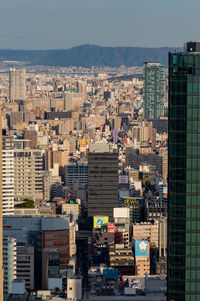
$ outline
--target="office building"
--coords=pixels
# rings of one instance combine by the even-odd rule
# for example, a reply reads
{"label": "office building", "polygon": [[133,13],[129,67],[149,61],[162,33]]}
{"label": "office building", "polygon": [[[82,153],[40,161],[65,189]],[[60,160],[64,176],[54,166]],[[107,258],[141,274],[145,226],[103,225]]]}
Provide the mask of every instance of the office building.
{"label": "office building", "polygon": [[[16,239],[18,245],[22,245],[26,247],[32,246],[34,249],[34,289],[42,289],[42,271],[45,267],[46,261],[43,261],[42,253],[47,249],[50,252],[56,249],[59,255],[59,260],[56,265],[59,271],[59,275],[63,272],[63,281],[66,280],[67,269],[69,264],[70,257],[70,253],[72,250],[70,252],[70,224],[69,217],[65,216],[53,216],[49,217],[37,216],[4,216],[4,237],[12,237]],[[17,274],[24,275],[24,279],[26,282],[26,287],[28,283],[27,279],[31,279],[30,271],[30,267],[33,263],[31,259],[32,250],[25,249],[21,250],[22,254],[27,253],[28,258],[27,263],[27,273],[23,273],[22,269],[19,269],[19,265],[24,264],[20,258],[20,250],[18,250],[18,269]],[[71,244],[74,245],[74,237]],[[30,280],[30,285],[32,283]]]}
{"label": "office building", "polygon": [[26,88],[25,73],[25,69],[17,70],[13,68],[11,68],[9,74],[9,91],[10,101],[13,102],[16,100],[25,100],[26,98]]}
{"label": "office building", "polygon": [[90,147],[88,157],[88,216],[96,216],[96,215],[113,217],[113,208],[118,206],[118,153],[117,149],[112,149],[111,145],[107,144],[99,143],[91,144]]}
{"label": "office building", "polygon": [[164,115],[164,104],[165,82],[165,70],[164,66],[159,63],[145,63],[144,66],[144,82],[143,91],[144,113],[144,119],[158,119],[162,116]]}
{"label": "office building", "polygon": [[25,288],[29,290],[33,290],[34,288],[34,247],[30,245],[27,246],[22,244],[17,244],[16,251],[17,249],[16,265],[17,263],[16,274],[16,278],[19,280],[24,280],[25,282]]}
{"label": "office building", "polygon": [[65,166],[65,184],[68,188],[72,189],[74,183],[78,183],[84,187],[88,184],[88,164],[86,163],[79,162],[75,163],[71,163]]}
{"label": "office building", "polygon": [[200,122],[200,42],[190,42],[186,44],[183,52],[169,53],[169,162],[168,193],[169,197],[168,238],[168,301],[179,301],[200,300],[200,291],[199,287],[200,277],[200,177],[200,133],[199,135]]}
{"label": "office building", "polygon": [[3,215],[13,215],[14,213],[14,158],[13,141],[13,137],[9,136],[2,136],[2,211]]}

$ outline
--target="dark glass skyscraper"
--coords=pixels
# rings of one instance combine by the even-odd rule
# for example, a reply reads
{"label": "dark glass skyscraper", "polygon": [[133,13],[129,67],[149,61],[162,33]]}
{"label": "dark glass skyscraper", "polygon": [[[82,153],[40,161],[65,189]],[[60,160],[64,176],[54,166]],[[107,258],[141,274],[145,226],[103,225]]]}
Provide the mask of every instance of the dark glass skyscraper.
{"label": "dark glass skyscraper", "polygon": [[200,42],[196,43],[187,43],[183,52],[169,53],[169,175],[169,207],[168,230],[168,301],[200,301]]}

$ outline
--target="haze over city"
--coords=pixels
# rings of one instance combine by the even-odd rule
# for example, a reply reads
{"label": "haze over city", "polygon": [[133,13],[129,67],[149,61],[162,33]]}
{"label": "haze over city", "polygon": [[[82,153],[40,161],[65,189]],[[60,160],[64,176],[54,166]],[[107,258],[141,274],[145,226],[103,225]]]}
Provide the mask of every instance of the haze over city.
{"label": "haze over city", "polygon": [[[200,3],[198,0],[187,1],[185,0],[168,1],[158,0],[81,0],[1,0],[0,21],[0,48],[25,49],[67,49],[74,46],[85,44],[94,44],[102,46],[139,46],[143,47],[180,46],[187,40],[198,40],[199,34],[200,21],[199,17]],[[190,15],[193,15],[190,21]]]}

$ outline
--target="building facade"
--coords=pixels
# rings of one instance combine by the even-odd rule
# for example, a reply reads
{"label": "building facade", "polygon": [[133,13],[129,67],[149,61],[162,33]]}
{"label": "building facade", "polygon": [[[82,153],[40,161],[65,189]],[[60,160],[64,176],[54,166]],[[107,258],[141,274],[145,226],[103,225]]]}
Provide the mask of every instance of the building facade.
{"label": "building facade", "polygon": [[15,278],[16,280],[16,239],[15,239],[11,237],[5,237],[3,240],[3,258],[4,278],[4,283],[3,281],[4,287],[4,294],[10,294],[12,291],[12,282]]}
{"label": "building facade", "polygon": [[200,120],[200,43],[193,43],[189,42],[183,52],[169,53],[169,165],[169,176],[168,180],[169,196],[168,238],[168,301],[188,301],[200,299],[200,291],[199,287],[200,275],[200,183],[200,134],[199,134]]}
{"label": "building facade", "polygon": [[33,150],[15,149],[14,152],[15,174],[15,198],[20,200],[21,199],[30,198],[34,200],[39,200],[43,199],[43,158],[41,150]]}
{"label": "building facade", "polygon": [[90,150],[88,156],[88,216],[96,216],[96,215],[113,217],[113,208],[118,206],[118,154],[117,150],[112,150],[109,144],[95,144],[90,146]]}
{"label": "building facade", "polygon": [[2,205],[3,215],[13,215],[14,213],[14,158],[13,141],[12,137],[8,136],[2,136]]}
{"label": "building facade", "polygon": [[26,88],[25,73],[25,69],[17,70],[13,68],[11,68],[9,74],[9,89],[10,101],[13,102],[16,100],[25,100],[26,96]]}
{"label": "building facade", "polygon": [[159,63],[145,63],[144,66],[144,83],[143,90],[144,112],[144,119],[158,119],[161,117],[160,116],[164,115],[164,103],[165,81],[165,70],[164,66]]}

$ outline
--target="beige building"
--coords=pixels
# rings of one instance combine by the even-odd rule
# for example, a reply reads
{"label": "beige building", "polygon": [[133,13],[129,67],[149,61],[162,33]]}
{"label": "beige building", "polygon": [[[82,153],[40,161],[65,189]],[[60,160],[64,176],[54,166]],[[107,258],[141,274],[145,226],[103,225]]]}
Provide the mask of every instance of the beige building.
{"label": "beige building", "polygon": [[138,276],[145,276],[146,272],[148,276],[149,274],[150,276],[150,260],[148,257],[147,259],[139,260],[136,259],[135,266],[135,275]]}
{"label": "beige building", "polygon": [[82,106],[83,104],[83,100],[82,93],[73,93],[65,92],[64,95],[64,109],[67,111],[75,111],[79,110]]}
{"label": "beige building", "polygon": [[139,223],[133,224],[133,238],[136,240],[149,240],[150,244],[150,246],[154,248],[158,248],[159,244],[159,223],[158,221],[154,221],[154,224],[153,224],[149,222]]}
{"label": "beige building", "polygon": [[16,100],[25,100],[26,96],[26,90],[25,73],[25,69],[17,70],[13,68],[11,68],[9,74],[9,93],[10,101],[12,102]]}
{"label": "beige building", "polygon": [[156,144],[156,129],[153,128],[153,126],[152,122],[143,121],[142,123],[137,126],[134,126],[132,130],[133,135],[133,139],[137,139],[135,140],[140,143],[145,142],[151,141],[152,145],[152,148],[154,148]]}
{"label": "beige building", "polygon": [[159,221],[159,257],[165,257],[166,259],[167,255],[167,219],[166,217],[162,217]]}
{"label": "beige building", "polygon": [[75,204],[65,203],[63,204],[62,205],[62,214],[70,214],[74,212],[77,214],[77,217],[80,213],[80,208],[79,204]]}
{"label": "beige building", "polygon": [[15,173],[15,197],[19,200],[27,198],[32,199],[38,201],[43,199],[43,163],[42,150],[16,149],[14,151]]}

